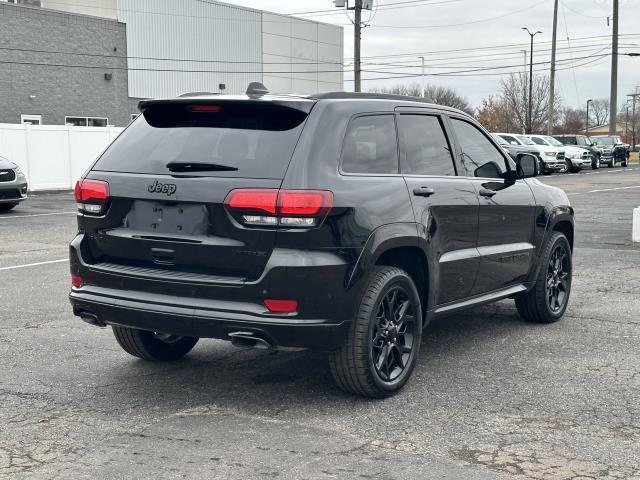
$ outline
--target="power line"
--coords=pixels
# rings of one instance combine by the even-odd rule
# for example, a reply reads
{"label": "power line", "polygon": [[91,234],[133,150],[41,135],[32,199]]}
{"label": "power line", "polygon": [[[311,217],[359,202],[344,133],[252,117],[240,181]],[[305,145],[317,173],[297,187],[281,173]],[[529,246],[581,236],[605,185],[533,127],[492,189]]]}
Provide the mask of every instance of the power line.
{"label": "power line", "polygon": [[[517,43],[515,44],[508,44],[489,46],[482,46],[458,49],[441,50],[433,51],[425,51],[406,53],[385,54],[381,55],[363,56],[362,58],[372,59],[377,58],[396,58],[408,56],[415,57],[421,55],[431,56],[449,53],[460,53],[481,50],[483,51],[501,49],[517,49],[525,46],[529,47],[528,43]],[[573,44],[588,40],[605,39],[610,40],[610,35],[600,35],[596,36],[578,37],[572,40]],[[620,37],[634,37],[632,38],[640,37],[640,34],[621,34]],[[551,41],[540,41],[538,45],[551,44]],[[350,60],[350,58],[346,58],[345,60]]]}
{"label": "power line", "polygon": [[[518,70],[509,72],[491,73],[473,72],[475,73],[439,73],[441,74],[436,73],[426,74],[429,76],[460,77],[467,77],[471,76],[475,77],[480,76],[504,76],[514,74],[519,74],[523,73],[520,71],[521,65],[519,64],[513,66],[518,68]],[[380,80],[389,80],[411,78],[415,78],[421,76],[421,74],[411,74],[409,75],[403,75],[383,77],[376,77],[366,78],[365,80],[371,81]],[[575,66],[580,67],[601,62],[611,56],[611,54],[607,53],[583,63]],[[557,71],[564,71],[573,68],[573,66],[569,66],[557,69]],[[546,69],[536,69],[533,73],[545,72],[548,70]],[[347,79],[344,81],[352,81],[351,79]]]}
{"label": "power line", "polygon": [[[290,75],[316,73],[337,73],[346,72],[343,69],[337,70],[287,71],[275,71],[269,72],[259,71],[199,70],[183,69],[161,68],[134,68],[114,66],[96,65],[84,65],[61,63],[9,61],[0,60],[0,64],[70,68],[112,70],[135,71],[167,72],[182,73],[207,73],[230,74],[286,74]],[[508,68],[518,67],[521,65],[516,65],[495,66],[464,70],[458,70],[451,72],[444,72],[428,74],[430,76],[454,76],[464,73],[476,73],[484,71],[498,70]],[[371,73],[383,73],[402,76],[388,78],[406,78],[418,76],[421,74],[405,74],[405,72],[381,72],[374,70],[362,70]],[[559,63],[563,62],[602,57],[602,55],[592,55],[575,58],[559,60]],[[534,65],[544,65],[550,62],[538,62]],[[496,73],[501,76],[504,73]],[[605,54],[607,57],[611,54]]]}
{"label": "power line", "polygon": [[[58,55],[113,59],[118,60],[147,60],[165,62],[180,62],[214,64],[249,65],[261,64],[266,65],[313,65],[317,66],[328,65],[344,65],[340,62],[317,61],[313,62],[271,62],[251,61],[209,60],[205,60],[163,57],[148,57],[90,53],[53,50],[47,50],[7,47],[0,47],[0,51],[36,53],[46,55]],[[436,62],[464,59],[465,64],[471,63],[488,62],[518,58],[511,52],[498,52],[489,54],[467,55],[437,58],[428,65],[432,68],[456,68],[451,65],[444,65]],[[364,62],[364,64],[392,68],[416,68],[421,65],[413,64],[413,61],[383,62]],[[581,45],[577,47],[559,48],[560,51],[569,50],[582,50],[611,45],[598,43]],[[542,56],[547,49],[540,49],[536,56]],[[625,46],[632,46],[635,44],[621,44]]]}

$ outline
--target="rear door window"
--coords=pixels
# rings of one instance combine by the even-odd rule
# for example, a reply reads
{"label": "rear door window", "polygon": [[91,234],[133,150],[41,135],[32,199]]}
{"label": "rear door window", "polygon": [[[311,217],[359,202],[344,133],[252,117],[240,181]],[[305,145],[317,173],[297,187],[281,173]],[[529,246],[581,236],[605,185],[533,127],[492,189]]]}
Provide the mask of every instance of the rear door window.
{"label": "rear door window", "polygon": [[105,152],[94,166],[94,170],[103,171],[148,174],[170,174],[167,164],[186,162],[209,164],[221,167],[219,171],[212,170],[192,173],[199,176],[215,176],[283,179],[308,115],[295,109],[273,105],[266,105],[221,103],[220,105],[161,105],[149,108],[128,127]]}
{"label": "rear door window", "polygon": [[401,149],[401,169],[403,174],[412,175],[447,176],[456,176],[451,149],[440,120],[437,116],[423,115],[412,115],[404,114],[399,117],[399,126]]}
{"label": "rear door window", "polygon": [[373,174],[399,174],[399,169],[395,115],[388,115],[372,115],[356,117],[350,122],[343,147],[342,160],[342,171],[346,173]]}

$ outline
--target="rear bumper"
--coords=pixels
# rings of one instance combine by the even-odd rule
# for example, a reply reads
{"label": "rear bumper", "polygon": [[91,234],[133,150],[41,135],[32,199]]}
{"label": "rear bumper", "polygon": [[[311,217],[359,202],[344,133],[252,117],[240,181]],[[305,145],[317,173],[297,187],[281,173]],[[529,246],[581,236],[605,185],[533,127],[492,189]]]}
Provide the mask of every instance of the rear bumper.
{"label": "rear bumper", "polygon": [[[351,270],[349,262],[332,252],[307,252],[275,250],[263,275],[254,282],[224,284],[193,278],[182,279],[141,277],[137,270],[105,271],[85,262],[82,255],[84,238],[81,233],[70,245],[70,258],[71,272],[83,278],[83,286],[71,290],[70,299],[75,315],[97,317],[97,324],[116,325],[170,334],[230,340],[229,333],[241,331],[254,333],[275,347],[309,348],[330,351],[340,345],[358,305],[359,287],[346,288],[346,281]],[[263,304],[264,298],[296,299],[299,303],[299,312],[291,314],[276,314],[269,312]]]}
{"label": "rear bumper", "polygon": [[247,313],[224,311],[224,307],[211,302],[208,308],[191,308],[172,304],[172,298],[158,294],[154,300],[141,296],[124,298],[112,296],[122,292],[108,292],[103,289],[96,290],[86,287],[71,291],[70,298],[74,314],[78,316],[89,314],[96,317],[99,322],[105,325],[115,325],[177,335],[230,340],[229,334],[237,331],[250,332],[265,340],[274,347],[309,348],[319,350],[331,350],[340,346],[350,322],[344,321],[336,324],[323,320],[300,320],[293,318],[273,317],[267,318]]}

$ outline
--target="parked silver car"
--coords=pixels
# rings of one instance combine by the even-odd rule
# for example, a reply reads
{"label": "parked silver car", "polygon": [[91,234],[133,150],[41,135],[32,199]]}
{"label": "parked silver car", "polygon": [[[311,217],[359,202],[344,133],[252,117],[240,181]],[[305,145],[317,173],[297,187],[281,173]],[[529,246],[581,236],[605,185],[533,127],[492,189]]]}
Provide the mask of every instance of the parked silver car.
{"label": "parked silver car", "polygon": [[26,199],[28,188],[26,176],[17,165],[5,158],[0,156],[0,212],[10,210]]}

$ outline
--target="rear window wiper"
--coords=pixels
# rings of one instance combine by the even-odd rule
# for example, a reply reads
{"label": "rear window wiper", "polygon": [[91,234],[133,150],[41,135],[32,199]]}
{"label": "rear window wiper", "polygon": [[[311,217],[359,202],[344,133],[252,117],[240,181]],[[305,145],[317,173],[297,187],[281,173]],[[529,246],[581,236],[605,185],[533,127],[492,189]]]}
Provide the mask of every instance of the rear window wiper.
{"label": "rear window wiper", "polygon": [[222,165],[213,163],[195,162],[188,162],[169,162],[166,166],[170,171],[175,172],[196,172],[219,171],[238,171],[237,167]]}

